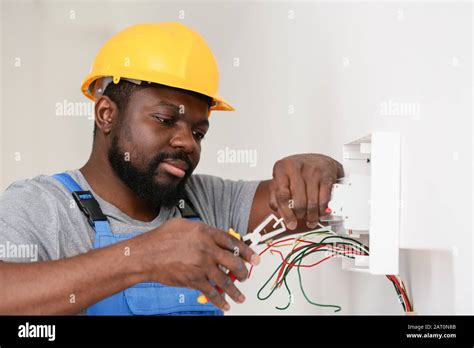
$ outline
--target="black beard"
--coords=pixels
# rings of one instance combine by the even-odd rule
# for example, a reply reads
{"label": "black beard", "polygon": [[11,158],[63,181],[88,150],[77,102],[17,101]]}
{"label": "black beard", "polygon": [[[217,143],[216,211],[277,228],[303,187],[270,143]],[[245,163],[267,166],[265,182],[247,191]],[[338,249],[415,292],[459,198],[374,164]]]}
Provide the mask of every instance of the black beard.
{"label": "black beard", "polygon": [[[184,198],[185,189],[185,185],[194,168],[190,160],[183,152],[171,153],[160,153],[151,160],[144,171],[140,170],[132,165],[131,161],[126,161],[124,157],[125,151],[121,150],[118,141],[118,137],[115,135],[112,141],[111,147],[108,153],[108,158],[112,168],[125,185],[127,185],[137,196],[145,201],[158,211],[161,206],[168,207],[172,207],[177,205],[180,199]],[[164,159],[178,159],[186,162],[189,168],[186,172],[185,176],[181,178],[177,184],[163,184],[155,182],[155,177],[159,174],[157,169],[159,165]]]}

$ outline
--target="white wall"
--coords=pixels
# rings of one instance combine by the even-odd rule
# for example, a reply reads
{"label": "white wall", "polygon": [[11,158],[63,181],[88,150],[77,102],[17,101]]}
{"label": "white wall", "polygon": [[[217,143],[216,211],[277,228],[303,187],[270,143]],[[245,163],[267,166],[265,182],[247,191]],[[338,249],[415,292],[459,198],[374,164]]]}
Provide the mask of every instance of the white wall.
{"label": "white wall", "polygon": [[[13,180],[80,166],[87,158],[91,147],[93,121],[85,115],[57,116],[56,106],[65,100],[80,105],[88,101],[80,94],[80,84],[101,44],[115,32],[134,23],[150,21],[179,21],[180,10],[184,10],[184,23],[203,34],[215,52],[221,71],[221,95],[238,108],[234,113],[213,113],[211,120],[211,130],[204,144],[203,155],[198,171],[236,179],[269,178],[274,161],[289,154],[304,152],[319,152],[341,159],[341,145],[376,130],[393,130],[402,132],[401,274],[411,291],[417,313],[473,313],[472,246],[472,4],[449,2],[418,3],[378,2],[132,2],[63,2],[43,1],[25,2],[3,1],[1,22],[2,98],[0,187],[4,188]],[[303,279],[310,297],[319,302],[341,304],[344,313],[402,313],[390,283],[385,278],[341,271],[338,260],[304,272]],[[266,302],[256,300],[255,295],[263,280],[277,264],[277,257],[268,256],[251,279],[242,285],[248,298],[247,304],[233,307],[233,314],[281,314],[273,306],[286,303],[285,292]],[[258,165],[217,163],[217,151],[225,148],[258,150]],[[331,314],[330,310],[319,309],[306,303],[297,287],[296,278],[291,279],[295,302],[285,314]],[[408,107],[414,112],[397,114],[395,107]],[[15,67],[16,58],[21,58],[21,67]],[[234,67],[236,57],[240,64]]]}

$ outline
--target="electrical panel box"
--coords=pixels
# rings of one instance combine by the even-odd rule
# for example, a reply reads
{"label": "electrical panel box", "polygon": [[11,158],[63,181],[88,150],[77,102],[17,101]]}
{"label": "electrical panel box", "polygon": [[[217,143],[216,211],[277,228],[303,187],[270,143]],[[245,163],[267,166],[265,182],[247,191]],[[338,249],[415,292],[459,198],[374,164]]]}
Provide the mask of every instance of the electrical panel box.
{"label": "electrical panel box", "polygon": [[343,258],[343,269],[369,272],[373,274],[399,274],[399,239],[400,197],[400,134],[393,132],[375,132],[367,136],[343,145],[343,163],[346,176],[333,185],[331,200],[329,204],[330,213],[325,221],[338,234],[359,238],[364,244],[369,246],[369,256],[359,255],[354,260]]}

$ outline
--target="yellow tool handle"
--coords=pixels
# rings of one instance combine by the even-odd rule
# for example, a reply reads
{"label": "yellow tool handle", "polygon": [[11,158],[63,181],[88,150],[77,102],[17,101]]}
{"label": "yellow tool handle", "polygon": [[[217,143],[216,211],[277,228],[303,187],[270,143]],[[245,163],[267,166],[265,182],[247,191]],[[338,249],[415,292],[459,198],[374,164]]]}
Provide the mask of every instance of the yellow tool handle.
{"label": "yellow tool handle", "polygon": [[[202,304],[206,304],[208,301],[207,297],[203,294],[201,294],[197,299],[198,303]],[[229,228],[228,233],[237,239],[240,240],[241,238],[240,234],[236,232],[236,231],[231,228]]]}

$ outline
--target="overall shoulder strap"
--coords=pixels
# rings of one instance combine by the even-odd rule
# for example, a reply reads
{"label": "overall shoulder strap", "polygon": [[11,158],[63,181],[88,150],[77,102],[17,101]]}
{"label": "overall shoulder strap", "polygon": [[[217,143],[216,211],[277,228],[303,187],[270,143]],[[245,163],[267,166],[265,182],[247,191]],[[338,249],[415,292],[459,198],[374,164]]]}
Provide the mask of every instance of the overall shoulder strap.
{"label": "overall shoulder strap", "polygon": [[178,205],[178,209],[179,209],[183,218],[185,218],[193,220],[201,220],[201,219],[198,213],[196,212],[194,207],[188,198],[185,196],[180,202]]}
{"label": "overall shoulder strap", "polygon": [[111,228],[106,216],[103,213],[96,199],[95,199],[90,191],[84,191],[76,181],[67,173],[63,172],[58,174],[53,175],[53,177],[63,184],[71,193],[76,203],[80,209],[87,218],[89,223],[96,232],[96,233],[101,232],[111,233]]}

